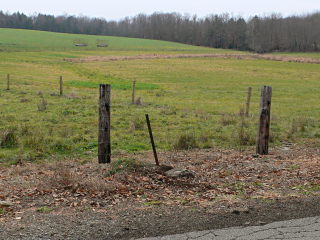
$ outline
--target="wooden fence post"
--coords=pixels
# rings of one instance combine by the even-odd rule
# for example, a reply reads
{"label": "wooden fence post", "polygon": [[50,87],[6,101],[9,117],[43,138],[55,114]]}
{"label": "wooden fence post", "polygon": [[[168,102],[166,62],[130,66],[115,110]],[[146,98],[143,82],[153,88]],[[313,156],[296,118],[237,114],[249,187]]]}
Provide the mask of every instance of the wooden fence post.
{"label": "wooden fence post", "polygon": [[267,155],[268,153],[269,134],[270,128],[270,117],[271,103],[272,91],[272,87],[268,86],[263,86],[261,89],[260,109],[259,118],[259,122],[257,139],[256,154]]}
{"label": "wooden fence post", "polygon": [[154,142],[153,133],[152,135],[152,130],[150,122],[149,116],[148,114],[144,115],[146,116],[146,120],[147,122],[148,128],[150,139],[150,140],[152,147],[155,160],[157,166],[159,166],[158,155],[157,157],[156,147]]}
{"label": "wooden fence post", "polygon": [[132,90],[132,104],[135,104],[135,93],[136,81],[133,81]]}
{"label": "wooden fence post", "polygon": [[64,95],[63,94],[63,78],[64,77],[60,76],[60,96]]}
{"label": "wooden fence post", "polygon": [[7,90],[10,90],[10,74],[7,74]]}
{"label": "wooden fence post", "polygon": [[111,151],[110,130],[110,104],[111,86],[108,84],[100,84],[99,93],[99,127],[98,148],[98,159],[99,163],[110,163],[111,161]]}
{"label": "wooden fence post", "polygon": [[249,86],[248,91],[246,106],[246,110],[245,115],[247,117],[249,117],[250,105],[251,98],[252,92],[252,88],[250,87]]}

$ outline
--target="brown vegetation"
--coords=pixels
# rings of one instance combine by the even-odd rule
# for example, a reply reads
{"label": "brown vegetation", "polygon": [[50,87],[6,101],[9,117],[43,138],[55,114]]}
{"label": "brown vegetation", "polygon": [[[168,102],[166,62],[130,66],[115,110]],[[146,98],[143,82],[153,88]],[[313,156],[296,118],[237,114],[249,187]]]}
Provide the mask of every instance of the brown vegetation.
{"label": "brown vegetation", "polygon": [[231,150],[199,150],[179,152],[160,153],[160,163],[188,170],[194,173],[195,178],[169,178],[151,164],[152,158],[150,154],[136,156],[140,161],[128,157],[113,161],[112,165],[99,165],[95,162],[68,161],[59,163],[33,164],[25,164],[0,168],[0,200],[10,200],[15,204],[6,210],[6,213],[20,211],[31,206],[66,207],[86,206],[86,205],[98,207],[125,201],[132,201],[146,205],[155,203],[159,204],[172,205],[208,206],[216,203],[223,204],[239,203],[248,199],[284,199],[290,197],[302,197],[308,195],[313,196],[319,194],[320,184],[319,175],[317,170],[320,166],[320,158],[316,149],[296,147],[288,145],[273,151],[269,156],[256,156],[246,152],[241,153]]}
{"label": "brown vegetation", "polygon": [[130,60],[153,59],[163,59],[184,58],[221,58],[252,59],[259,59],[277,61],[291,62],[306,63],[320,64],[320,59],[317,59],[305,57],[279,56],[268,54],[183,54],[165,55],[154,54],[150,55],[146,55],[126,56],[93,56],[81,58],[66,58],[63,60],[70,62],[80,63],[91,62],[104,62],[113,61]]}

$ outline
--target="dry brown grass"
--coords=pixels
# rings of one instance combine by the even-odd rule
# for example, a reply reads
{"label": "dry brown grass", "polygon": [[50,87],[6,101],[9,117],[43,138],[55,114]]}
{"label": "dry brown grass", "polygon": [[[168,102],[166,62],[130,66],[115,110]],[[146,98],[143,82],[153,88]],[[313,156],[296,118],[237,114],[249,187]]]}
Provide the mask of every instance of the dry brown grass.
{"label": "dry brown grass", "polygon": [[[0,167],[0,199],[9,199],[20,204],[15,205],[16,211],[45,202],[49,206],[85,206],[85,204],[106,205],[122,201],[132,201],[139,202],[158,201],[170,205],[181,204],[180,198],[193,205],[205,205],[220,201],[242,202],[248,199],[273,199],[311,196],[319,194],[320,184],[318,170],[320,166],[319,150],[302,147],[293,146],[284,150],[280,148],[272,150],[269,156],[253,156],[252,152],[214,149],[159,153],[161,163],[179,168],[187,169],[195,174],[195,179],[183,178],[177,179],[168,177],[158,172],[149,164],[144,164],[139,168],[130,170],[122,169],[111,174],[106,174],[112,170],[112,165],[100,165],[95,162],[90,162],[83,164],[79,161],[66,161],[57,163],[25,164],[8,167]],[[151,163],[152,159],[151,153],[138,156],[141,161]]]}
{"label": "dry brown grass", "polygon": [[82,165],[77,161],[66,161],[66,162],[34,164],[29,163],[13,166],[9,168],[0,169],[2,181],[0,181],[0,195],[3,198],[11,198],[14,196],[19,196],[21,193],[26,194],[31,194],[47,192],[49,193],[65,191],[75,192],[80,191],[88,194],[99,193],[105,195],[109,195],[116,190],[118,184],[111,181],[106,181],[104,178],[105,173],[109,168],[109,166],[102,166],[97,164],[89,163]]}
{"label": "dry brown grass", "polygon": [[81,58],[66,58],[63,60],[70,62],[80,63],[91,62],[102,62],[127,60],[162,59],[186,58],[220,58],[251,59],[260,59],[276,61],[292,62],[305,63],[320,64],[320,59],[304,57],[283,56],[279,56],[268,54],[181,54],[167,55],[153,54],[151,55],[146,55],[124,56],[92,56]]}

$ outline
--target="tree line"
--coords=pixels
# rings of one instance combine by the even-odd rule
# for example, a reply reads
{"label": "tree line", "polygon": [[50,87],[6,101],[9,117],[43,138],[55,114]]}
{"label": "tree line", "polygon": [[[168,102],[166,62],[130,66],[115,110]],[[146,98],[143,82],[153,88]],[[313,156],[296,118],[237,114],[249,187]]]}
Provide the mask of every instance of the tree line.
{"label": "tree line", "polygon": [[320,51],[320,12],[306,15],[285,17],[275,14],[267,16],[255,16],[246,20],[241,17],[235,17],[228,14],[214,14],[203,18],[199,18],[195,15],[183,15],[176,13],[154,13],[150,15],[140,14],[133,17],[127,17],[118,21],[109,21],[100,18],[78,17],[65,15],[61,16],[57,16],[42,14],[30,16],[18,12],[11,14],[0,11],[0,28],[18,28],[68,33],[119,36],[152,39],[172,41],[195,45],[229,49],[248,50],[261,53],[265,52],[282,51],[296,51],[300,52],[311,51]]}

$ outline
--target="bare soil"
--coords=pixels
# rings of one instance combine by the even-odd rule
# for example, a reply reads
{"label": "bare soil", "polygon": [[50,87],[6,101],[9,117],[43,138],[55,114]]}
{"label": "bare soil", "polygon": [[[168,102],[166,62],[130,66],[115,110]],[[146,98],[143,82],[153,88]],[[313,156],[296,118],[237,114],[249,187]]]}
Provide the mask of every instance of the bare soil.
{"label": "bare soil", "polygon": [[10,167],[0,166],[0,200],[8,200],[14,204],[10,207],[5,207],[0,214],[0,239],[128,239],[234,226],[264,224],[274,221],[320,215],[319,195],[320,176],[319,172],[320,160],[319,149],[288,144],[275,149],[267,156],[256,156],[250,151],[241,152],[234,150],[211,149],[180,152],[168,152],[160,154],[160,160],[163,164],[186,169],[194,173],[195,178],[169,178],[153,166],[151,153],[123,157],[139,159],[135,166],[119,168],[114,174],[110,174],[110,170],[116,170],[108,165],[99,165],[91,161],[73,160],[57,163],[44,163],[38,164],[24,163]]}
{"label": "bare soil", "polygon": [[171,55],[155,54],[147,55],[123,56],[93,56],[81,58],[66,58],[63,60],[70,62],[80,63],[93,62],[102,62],[115,61],[134,60],[157,59],[165,59],[186,58],[214,58],[237,59],[257,59],[277,61],[292,62],[305,63],[320,64],[320,59],[317,59],[305,57],[283,56],[279,56],[268,54],[175,54]]}

